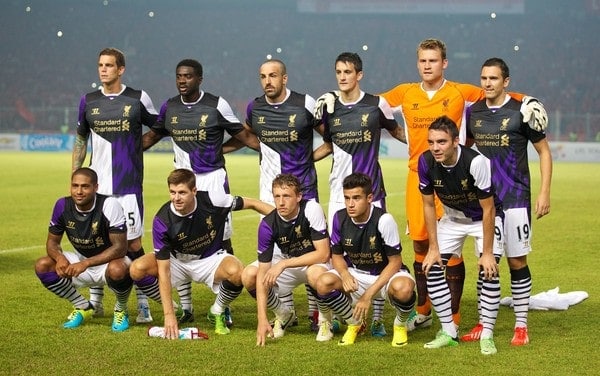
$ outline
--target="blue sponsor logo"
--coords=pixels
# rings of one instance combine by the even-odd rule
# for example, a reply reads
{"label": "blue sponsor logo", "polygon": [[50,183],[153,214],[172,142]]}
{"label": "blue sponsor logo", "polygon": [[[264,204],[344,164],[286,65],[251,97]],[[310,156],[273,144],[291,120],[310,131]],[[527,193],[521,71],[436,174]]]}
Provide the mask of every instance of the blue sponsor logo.
{"label": "blue sponsor logo", "polygon": [[21,135],[21,149],[28,151],[68,151],[72,150],[73,140],[73,135],[50,135],[32,134],[30,135]]}

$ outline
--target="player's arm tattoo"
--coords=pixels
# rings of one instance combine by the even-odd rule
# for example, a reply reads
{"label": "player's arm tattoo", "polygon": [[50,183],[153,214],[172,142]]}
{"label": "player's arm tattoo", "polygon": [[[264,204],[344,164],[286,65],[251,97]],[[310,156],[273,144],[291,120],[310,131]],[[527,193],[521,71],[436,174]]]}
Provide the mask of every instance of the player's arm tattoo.
{"label": "player's arm tattoo", "polygon": [[74,171],[82,166],[86,156],[87,150],[87,137],[81,136],[82,135],[77,135],[74,141],[72,159],[72,171]]}

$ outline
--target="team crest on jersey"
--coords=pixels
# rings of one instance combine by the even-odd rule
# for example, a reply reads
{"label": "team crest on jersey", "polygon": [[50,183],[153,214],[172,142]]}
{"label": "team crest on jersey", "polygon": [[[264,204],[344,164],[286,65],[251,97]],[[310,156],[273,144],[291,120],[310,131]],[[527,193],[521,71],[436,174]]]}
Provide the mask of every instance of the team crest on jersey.
{"label": "team crest on jersey", "polygon": [[99,108],[92,108],[91,111],[91,115],[100,115],[100,111]]}
{"label": "team crest on jersey", "polygon": [[207,114],[202,114],[200,120],[199,127],[206,127],[206,125],[208,118],[209,115]]}
{"label": "team crest on jersey", "polygon": [[481,121],[483,120],[476,120],[474,126],[474,127],[479,128],[481,127],[483,122]]}
{"label": "team crest on jersey", "polygon": [[468,179],[462,179],[460,182],[461,186],[463,190],[468,190]]}
{"label": "team crest on jersey", "polygon": [[369,237],[369,248],[371,249],[375,249],[376,247],[376,235],[375,237],[374,235]]}
{"label": "team crest on jersey", "polygon": [[122,124],[122,131],[128,132],[130,129],[130,124],[129,120],[125,119]]}
{"label": "team crest on jersey", "polygon": [[213,219],[212,221],[212,216],[208,216],[206,219],[206,224],[209,229],[213,229],[214,228]]}
{"label": "team crest on jersey", "polygon": [[501,131],[506,131],[508,127],[510,120],[510,118],[509,118],[502,119],[502,120],[500,128]]}
{"label": "team crest on jersey", "polygon": [[99,247],[104,246],[105,242],[104,244],[104,239],[101,237],[96,237],[95,239],[95,243],[97,247]]}
{"label": "team crest on jersey", "polygon": [[170,123],[172,124],[170,125],[178,124],[178,117],[176,116],[172,116],[171,119]]}
{"label": "team crest on jersey", "polygon": [[341,120],[340,118],[337,118],[333,119],[333,124],[334,128],[336,126],[341,126]]}
{"label": "team crest on jersey", "polygon": [[449,101],[450,103],[449,99],[444,99],[442,102],[443,109],[441,109],[445,112],[446,112],[450,109],[448,108],[449,106]]}
{"label": "team crest on jersey", "polygon": [[266,124],[265,116],[258,116],[257,123],[258,124],[262,125]]}
{"label": "team crest on jersey", "polygon": [[98,221],[96,221],[91,224],[91,234],[94,236],[98,234],[98,228],[99,224]]}
{"label": "team crest on jersey", "polygon": [[297,237],[301,237],[302,236],[301,225],[297,225],[299,226],[294,227],[294,231]]}
{"label": "team crest on jersey", "polygon": [[123,111],[124,109],[123,116],[124,117],[129,117],[130,115],[131,107],[133,106],[129,105],[125,105],[127,106],[124,106]]}
{"label": "team crest on jersey", "polygon": [[70,229],[75,229],[75,222],[73,221],[68,221],[66,225],[67,228]]}
{"label": "team crest on jersey", "polygon": [[370,114],[366,113],[368,114],[362,114],[361,117],[361,127],[365,127],[368,126],[368,119]]}
{"label": "team crest on jersey", "polygon": [[289,135],[290,137],[290,141],[298,141],[299,138],[298,133],[296,130],[292,130]]}
{"label": "team crest on jersey", "polygon": [[288,119],[288,127],[295,127],[296,120],[297,114],[292,114],[294,115],[290,115]]}

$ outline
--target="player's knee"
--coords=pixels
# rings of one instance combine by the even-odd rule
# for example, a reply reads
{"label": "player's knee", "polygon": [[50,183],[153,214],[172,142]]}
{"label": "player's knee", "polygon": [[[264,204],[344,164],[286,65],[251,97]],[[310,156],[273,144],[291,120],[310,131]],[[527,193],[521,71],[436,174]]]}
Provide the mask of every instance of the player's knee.
{"label": "player's knee", "polygon": [[137,259],[130,265],[129,270],[129,272],[132,279],[136,281],[141,279],[147,275],[148,274],[146,265],[145,264],[143,259]]}
{"label": "player's knee", "polygon": [[129,268],[122,258],[121,259],[113,260],[108,263],[106,271],[106,275],[111,279],[116,281],[121,280],[125,278],[129,275]]}
{"label": "player's knee", "polygon": [[395,277],[391,282],[388,291],[388,295],[398,301],[406,301],[411,298],[414,292],[415,285],[413,281],[409,278],[403,277]]}
{"label": "player's knee", "polygon": [[242,275],[244,267],[240,260],[233,256],[231,256],[223,259],[217,270],[217,275],[223,275],[225,280],[227,280],[236,285],[242,285]]}
{"label": "player's knee", "polygon": [[244,287],[248,290],[252,290],[256,288],[256,285],[257,267],[253,265],[247,265],[249,266],[245,267],[242,273],[242,283]]}
{"label": "player's knee", "polygon": [[507,259],[508,265],[510,270],[519,270],[527,266],[527,260],[526,256],[521,256],[519,257],[508,257]]}
{"label": "player's knee", "polygon": [[337,276],[331,273],[324,273],[316,280],[316,290],[319,295],[325,295],[329,293],[334,289],[337,278]]}
{"label": "player's knee", "polygon": [[55,270],[56,262],[51,258],[47,256],[45,256],[38,259],[35,264],[35,272],[38,273],[42,273],[49,272]]}
{"label": "player's knee", "polygon": [[317,265],[313,265],[309,267],[308,266],[307,272],[306,272],[308,284],[315,288],[316,285],[319,277],[325,272],[327,271],[323,266]]}

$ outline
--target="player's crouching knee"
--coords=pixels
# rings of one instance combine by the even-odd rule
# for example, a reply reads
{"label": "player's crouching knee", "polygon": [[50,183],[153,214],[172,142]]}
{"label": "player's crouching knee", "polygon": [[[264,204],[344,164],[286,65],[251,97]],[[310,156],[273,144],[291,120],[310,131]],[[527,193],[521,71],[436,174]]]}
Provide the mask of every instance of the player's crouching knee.
{"label": "player's crouching knee", "polygon": [[395,277],[390,283],[388,291],[388,295],[396,300],[401,302],[410,300],[414,293],[415,284],[410,278],[402,277]]}

